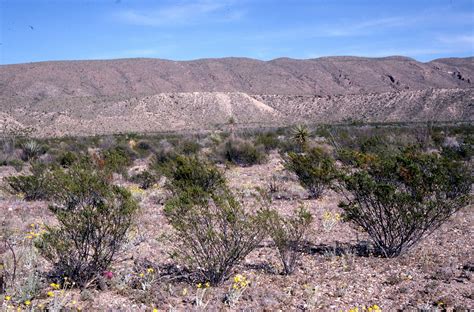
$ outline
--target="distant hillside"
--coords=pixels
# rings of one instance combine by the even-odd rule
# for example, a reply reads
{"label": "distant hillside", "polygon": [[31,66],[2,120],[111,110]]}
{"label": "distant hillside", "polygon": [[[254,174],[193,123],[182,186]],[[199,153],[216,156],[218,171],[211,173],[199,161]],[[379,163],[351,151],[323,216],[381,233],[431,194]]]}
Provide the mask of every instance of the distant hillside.
{"label": "distant hillside", "polygon": [[409,58],[401,57],[373,58],[343,57],[326,57],[317,59],[301,60],[282,58],[268,61],[240,58],[206,59],[191,61],[174,61],[155,59],[129,59],[94,61],[73,61],[47,62],[0,66],[0,96],[54,97],[89,96],[113,96],[117,95],[136,96],[175,92],[243,92],[249,94],[280,94],[303,95],[307,94],[328,95],[369,93],[402,90],[418,90],[430,88],[465,88],[474,86],[474,58],[434,60],[428,63],[421,63]]}
{"label": "distant hillside", "polygon": [[35,126],[38,135],[90,134],[115,132],[214,129],[233,116],[241,127],[265,125],[284,125],[299,122],[337,122],[348,118],[374,121],[474,120],[474,58],[449,58],[423,63],[404,57],[369,58],[349,57],[326,57],[307,60],[283,58],[268,61],[240,58],[206,59],[191,61],[174,61],[155,59],[123,59],[119,60],[46,62],[0,66],[0,128]]}

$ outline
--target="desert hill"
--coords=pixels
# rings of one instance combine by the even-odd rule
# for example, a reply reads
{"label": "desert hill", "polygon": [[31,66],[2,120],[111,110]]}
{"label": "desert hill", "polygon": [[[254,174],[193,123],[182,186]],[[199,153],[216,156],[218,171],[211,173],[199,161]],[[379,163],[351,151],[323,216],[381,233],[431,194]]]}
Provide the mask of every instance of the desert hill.
{"label": "desert hill", "polygon": [[424,63],[409,58],[395,56],[383,58],[332,57],[304,60],[281,58],[269,61],[241,58],[205,59],[190,61],[173,61],[157,59],[129,59],[86,61],[64,61],[6,65],[0,66],[0,126],[34,126],[38,135],[63,135],[109,133],[133,131],[142,132],[151,131],[213,129],[233,117],[241,127],[283,125],[299,122],[335,122],[347,119],[378,121],[474,120],[474,57],[439,59]]}

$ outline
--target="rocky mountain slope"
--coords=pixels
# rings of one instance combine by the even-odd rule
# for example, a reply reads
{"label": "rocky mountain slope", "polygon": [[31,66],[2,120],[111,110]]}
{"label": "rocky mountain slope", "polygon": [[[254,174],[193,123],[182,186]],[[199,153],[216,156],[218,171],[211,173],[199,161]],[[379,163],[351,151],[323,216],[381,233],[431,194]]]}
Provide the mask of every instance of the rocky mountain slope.
{"label": "rocky mountain slope", "polygon": [[154,59],[132,59],[97,61],[72,61],[35,63],[0,66],[0,128],[33,126],[39,135],[63,135],[111,133],[131,131],[135,132],[216,129],[232,116],[240,127],[287,125],[298,122],[335,122],[350,119],[374,121],[474,120],[474,58],[439,59],[424,64],[405,57],[369,58],[347,57],[328,57],[308,60],[297,60],[284,58],[267,61],[239,58],[209,59],[182,62]]}

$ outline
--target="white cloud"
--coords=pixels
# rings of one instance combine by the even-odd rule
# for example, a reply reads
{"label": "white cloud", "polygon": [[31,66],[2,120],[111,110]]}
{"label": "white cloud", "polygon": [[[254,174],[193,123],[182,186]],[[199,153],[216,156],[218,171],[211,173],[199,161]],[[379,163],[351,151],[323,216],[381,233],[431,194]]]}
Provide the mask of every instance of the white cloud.
{"label": "white cloud", "polygon": [[244,15],[244,11],[232,8],[234,1],[202,0],[197,2],[187,2],[180,4],[170,5],[147,11],[143,10],[123,10],[116,13],[114,16],[123,22],[136,25],[151,26],[174,26],[194,24],[211,21],[216,22],[222,22],[236,20],[240,19]]}
{"label": "white cloud", "polygon": [[474,35],[455,35],[453,36],[441,36],[438,38],[440,42],[448,44],[463,44],[470,45],[474,50]]}

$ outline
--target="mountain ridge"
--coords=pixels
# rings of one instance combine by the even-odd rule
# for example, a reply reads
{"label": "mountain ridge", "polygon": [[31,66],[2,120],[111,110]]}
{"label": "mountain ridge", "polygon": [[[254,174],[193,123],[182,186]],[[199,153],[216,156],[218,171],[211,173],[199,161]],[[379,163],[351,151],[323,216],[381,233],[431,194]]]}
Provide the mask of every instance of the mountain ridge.
{"label": "mountain ridge", "polygon": [[0,129],[34,127],[38,136],[87,135],[127,132],[148,132],[198,130],[217,130],[232,117],[239,127],[282,126],[297,123],[332,123],[350,119],[370,122],[417,121],[474,121],[474,58],[445,58],[424,63],[405,57],[394,56],[385,58],[329,57],[305,60],[286,58],[264,61],[246,58],[205,59],[191,61],[175,61],[155,59],[47,62],[0,66]]}

